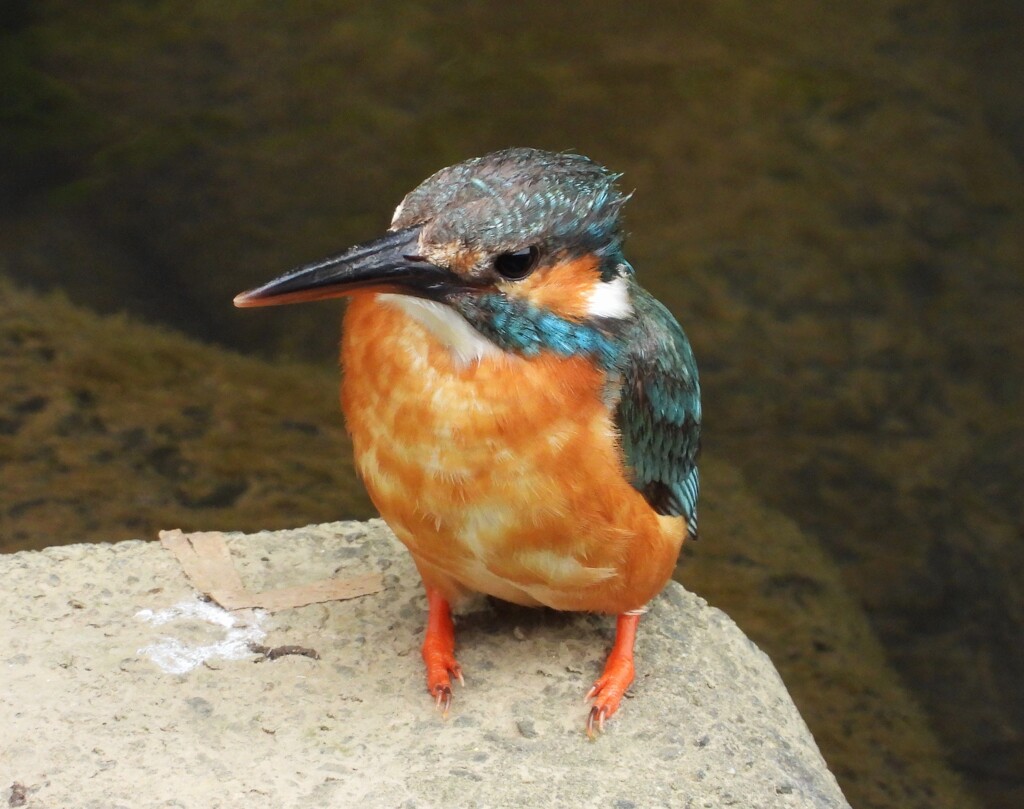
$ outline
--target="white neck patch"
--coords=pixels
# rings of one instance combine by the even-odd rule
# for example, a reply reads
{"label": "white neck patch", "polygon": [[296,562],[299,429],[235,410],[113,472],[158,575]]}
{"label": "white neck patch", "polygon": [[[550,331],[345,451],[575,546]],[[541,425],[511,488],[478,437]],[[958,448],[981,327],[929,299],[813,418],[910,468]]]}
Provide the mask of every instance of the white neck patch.
{"label": "white neck patch", "polygon": [[586,306],[587,314],[592,317],[598,317],[620,319],[629,317],[633,311],[632,304],[626,279],[620,276],[606,282],[599,281],[588,294]]}
{"label": "white neck patch", "polygon": [[443,304],[415,297],[386,293],[377,295],[380,301],[398,308],[422,325],[436,338],[447,347],[460,365],[465,366],[489,356],[503,356],[505,352],[477,331],[459,314]]}

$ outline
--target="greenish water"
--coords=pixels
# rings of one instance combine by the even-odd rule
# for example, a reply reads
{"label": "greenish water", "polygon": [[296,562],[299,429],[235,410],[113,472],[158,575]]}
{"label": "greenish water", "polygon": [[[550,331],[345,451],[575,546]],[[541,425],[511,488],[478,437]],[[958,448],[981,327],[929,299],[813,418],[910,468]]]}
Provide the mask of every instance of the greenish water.
{"label": "greenish water", "polygon": [[701,365],[706,415],[705,452],[738,465],[757,494],[815,535],[842,567],[846,584],[866,609],[893,663],[927,709],[958,770],[990,807],[1024,803],[1024,543],[1024,470],[1024,362],[1024,103],[1018,78],[1024,70],[1017,38],[1024,16],[1014,3],[874,2],[837,5],[807,2],[653,2],[629,11],[612,2],[575,7],[549,3],[105,3],[14,3],[2,11],[0,237],[5,274],[40,289],[61,289],[77,304],[102,313],[124,312],[242,352],[330,366],[337,348],[338,306],[238,312],[229,305],[233,294],[288,268],[381,233],[401,195],[440,166],[511,144],[580,151],[625,174],[630,257],[645,284],[672,308],[689,333]]}

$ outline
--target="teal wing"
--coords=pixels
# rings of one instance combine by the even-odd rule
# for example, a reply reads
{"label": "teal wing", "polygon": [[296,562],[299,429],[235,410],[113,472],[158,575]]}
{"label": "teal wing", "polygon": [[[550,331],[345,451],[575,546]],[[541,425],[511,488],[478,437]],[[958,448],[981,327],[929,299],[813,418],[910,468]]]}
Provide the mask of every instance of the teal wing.
{"label": "teal wing", "polygon": [[696,463],[699,452],[701,415],[699,379],[693,352],[682,329],[667,309],[642,288],[634,287],[634,306],[637,316],[625,336],[627,348],[621,367],[621,387],[615,415],[627,466],[632,474],[632,483],[658,514],[686,517],[690,535],[697,536],[696,508],[699,490],[699,475]]}

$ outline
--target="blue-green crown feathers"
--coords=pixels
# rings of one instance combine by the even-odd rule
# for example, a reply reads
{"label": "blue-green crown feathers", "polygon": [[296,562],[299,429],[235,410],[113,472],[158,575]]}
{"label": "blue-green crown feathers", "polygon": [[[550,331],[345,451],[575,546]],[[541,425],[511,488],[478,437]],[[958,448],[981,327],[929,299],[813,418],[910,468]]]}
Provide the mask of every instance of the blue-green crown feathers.
{"label": "blue-green crown feathers", "polygon": [[628,198],[615,187],[619,176],[585,157],[576,154],[547,152],[526,148],[511,148],[462,162],[435,173],[405,197],[396,214],[392,228],[424,224],[424,241],[440,244],[453,242],[492,253],[513,251],[533,244],[552,252],[561,250],[615,252],[621,243],[619,209]]}

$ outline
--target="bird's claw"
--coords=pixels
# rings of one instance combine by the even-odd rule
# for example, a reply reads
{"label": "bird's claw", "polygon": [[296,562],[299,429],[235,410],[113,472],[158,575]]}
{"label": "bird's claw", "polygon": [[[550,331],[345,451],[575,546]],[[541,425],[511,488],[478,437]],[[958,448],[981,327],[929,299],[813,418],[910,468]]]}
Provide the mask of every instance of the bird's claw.
{"label": "bird's claw", "polygon": [[434,688],[435,704],[435,708],[441,712],[443,718],[447,717],[452,701],[452,690],[450,686],[446,685],[441,685]]}
{"label": "bird's claw", "polygon": [[585,695],[584,701],[594,700],[587,719],[586,728],[588,737],[593,740],[604,731],[605,721],[616,713],[625,694],[633,679],[634,671],[631,657],[612,655],[609,659],[606,669]]}
{"label": "bird's claw", "polygon": [[615,688],[604,690],[606,683],[602,677],[593,685],[584,698],[585,702],[596,700],[589,712],[586,723],[586,731],[589,739],[593,740],[604,731],[605,722],[618,708],[622,694],[617,694]]}
{"label": "bird's claw", "polygon": [[439,661],[434,665],[428,667],[428,691],[435,699],[435,708],[441,712],[442,718],[447,718],[453,699],[452,678],[458,681],[460,685],[465,686],[465,682],[460,666],[452,657],[443,662]]}
{"label": "bird's claw", "polygon": [[586,728],[588,737],[592,740],[596,739],[598,735],[604,731],[605,718],[609,715],[607,707],[594,705],[591,709],[587,719]]}

